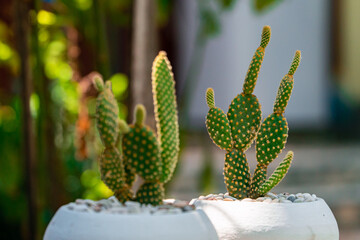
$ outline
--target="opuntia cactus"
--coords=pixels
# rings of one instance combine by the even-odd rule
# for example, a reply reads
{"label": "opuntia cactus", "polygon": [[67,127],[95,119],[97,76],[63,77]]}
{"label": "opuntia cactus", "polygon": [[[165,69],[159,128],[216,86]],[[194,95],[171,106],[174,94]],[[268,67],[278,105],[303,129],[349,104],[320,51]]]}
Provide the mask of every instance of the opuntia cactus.
{"label": "opuntia cactus", "polygon": [[[137,105],[135,109],[134,123],[129,125],[124,121],[118,119],[118,106],[111,89],[111,84],[108,80],[104,86],[103,79],[97,78],[94,81],[96,89],[100,92],[97,101],[96,121],[102,142],[105,148],[100,158],[100,170],[102,179],[108,187],[112,190],[119,201],[124,202],[128,200],[134,200],[145,204],[160,205],[164,196],[164,183],[168,182],[171,178],[178,159],[179,145],[179,135],[176,98],[175,93],[175,84],[170,63],[167,58],[165,52],[161,51],[154,61],[152,71],[152,80],[156,121],[157,125],[157,137],[153,130],[145,124],[146,111],[143,105]],[[134,196],[131,190],[136,175],[140,176],[144,181]]]}
{"label": "opuntia cactus", "polygon": [[[257,49],[251,62],[243,86],[243,92],[236,96],[232,101],[226,114],[219,108],[215,106],[215,99],[213,89],[209,88],[206,93],[206,100],[209,107],[209,111],[206,118],[206,124],[209,135],[215,144],[222,149],[227,151],[225,156],[224,177],[226,186],[230,195],[236,198],[241,199],[247,197],[255,198],[266,194],[282,180],[286,174],[293,158],[293,153],[290,151],[267,181],[267,167],[281,152],[285,146],[288,134],[288,127],[286,119],[283,115],[291,94],[293,86],[293,76],[300,62],[301,52],[297,50],[289,71],[282,80],[280,84],[274,106],[273,113],[269,116],[261,123],[261,108],[257,98],[253,93],[264,56],[266,47],[270,41],[271,30],[269,26],[263,27],[261,42],[259,48]],[[245,152],[251,145],[256,138],[256,158],[258,163],[252,178]]]}

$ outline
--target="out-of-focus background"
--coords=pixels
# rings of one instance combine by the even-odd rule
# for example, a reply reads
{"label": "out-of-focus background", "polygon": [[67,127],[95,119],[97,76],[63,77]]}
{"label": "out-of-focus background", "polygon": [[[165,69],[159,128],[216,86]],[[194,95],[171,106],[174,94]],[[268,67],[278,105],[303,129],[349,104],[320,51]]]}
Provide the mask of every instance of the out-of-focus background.
{"label": "out-of-focus background", "polygon": [[[204,121],[207,110],[204,95],[207,87],[214,87],[217,105],[225,110],[233,98],[242,91],[242,83],[254,51],[259,45],[261,30],[264,25],[272,26],[272,34],[255,91],[261,103],[264,118],[270,113],[279,82],[288,69],[294,53],[298,49],[302,51],[302,62],[295,76],[295,87],[286,114],[290,129],[287,149],[295,151],[295,159],[286,179],[273,191],[278,192],[311,192],[325,199],[333,211],[338,222],[341,240],[360,239],[360,30],[360,1],[355,0],[108,0],[0,0],[0,233],[1,239],[41,239],[47,224],[59,206],[79,198],[101,199],[112,194],[100,180],[97,161],[101,146],[94,123],[94,104],[96,93],[91,84],[92,77],[98,74],[112,81],[114,93],[119,103],[121,118],[131,121],[133,106],[137,103],[145,103],[149,113],[148,123],[153,126],[150,84],[151,63],[159,50],[166,50],[173,67],[177,86],[181,131],[181,156],[174,179],[168,187],[167,196],[188,200],[203,194],[225,191],[222,174],[224,152],[213,145],[206,132]],[[256,163],[252,147],[247,153],[252,169]],[[285,152],[270,167],[271,172]]]}

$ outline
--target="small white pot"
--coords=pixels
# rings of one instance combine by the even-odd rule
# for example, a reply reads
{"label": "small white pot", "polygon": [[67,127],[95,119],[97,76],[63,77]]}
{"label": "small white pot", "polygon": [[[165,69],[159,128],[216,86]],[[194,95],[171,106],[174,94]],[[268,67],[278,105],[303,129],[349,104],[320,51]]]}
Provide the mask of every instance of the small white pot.
{"label": "small white pot", "polygon": [[155,215],[145,214],[114,214],[101,212],[97,213],[93,212],[84,212],[69,210],[65,205],[60,208],[52,219],[47,228],[44,236],[44,240],[133,240],[146,240],[150,239],[163,240],[181,240],[186,239],[209,240],[217,240],[217,233],[206,215],[202,210],[191,211],[178,214]]}
{"label": "small white pot", "polygon": [[323,199],[318,199],[317,201],[300,203],[275,203],[253,202],[229,201],[199,200],[195,202],[196,209],[203,209],[210,219],[214,226],[218,234],[220,240],[288,240],[339,240],[339,232],[337,223],[330,209]]}

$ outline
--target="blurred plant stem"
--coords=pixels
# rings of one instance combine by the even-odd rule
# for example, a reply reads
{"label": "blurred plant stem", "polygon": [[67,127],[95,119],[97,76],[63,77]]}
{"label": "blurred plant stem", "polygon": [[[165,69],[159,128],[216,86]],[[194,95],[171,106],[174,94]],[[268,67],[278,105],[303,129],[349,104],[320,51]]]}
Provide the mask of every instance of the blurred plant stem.
{"label": "blurred plant stem", "polygon": [[132,52],[131,77],[130,112],[129,116],[133,117],[133,110],[135,105],[140,103],[144,105],[147,110],[148,117],[147,118],[147,124],[154,128],[155,124],[153,109],[154,109],[152,98],[151,73],[152,60],[155,58],[158,47],[157,40],[158,42],[156,26],[156,5],[155,0],[135,0],[133,10],[134,17],[133,18],[133,33]]}
{"label": "blurred plant stem", "polygon": [[37,199],[36,184],[37,186],[36,172],[37,164],[35,160],[35,146],[34,135],[32,125],[32,119],[30,109],[30,98],[32,90],[32,79],[29,62],[30,51],[28,46],[30,25],[27,18],[22,17],[28,15],[29,8],[26,2],[20,0],[16,0],[15,5],[15,12],[14,16],[15,26],[15,33],[17,36],[17,47],[20,58],[20,64],[21,68],[20,73],[22,109],[23,138],[22,155],[24,158],[24,163],[27,194],[28,195],[27,202],[28,213],[27,220],[27,235],[29,240],[34,240],[37,236]]}

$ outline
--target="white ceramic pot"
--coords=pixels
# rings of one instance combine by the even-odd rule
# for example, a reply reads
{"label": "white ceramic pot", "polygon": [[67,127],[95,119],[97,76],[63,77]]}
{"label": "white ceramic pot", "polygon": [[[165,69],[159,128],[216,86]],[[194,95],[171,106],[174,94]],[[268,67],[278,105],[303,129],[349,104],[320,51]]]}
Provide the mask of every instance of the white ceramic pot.
{"label": "white ceramic pot", "polygon": [[199,200],[195,202],[196,209],[202,209],[207,214],[214,226],[218,234],[220,240],[288,240],[339,240],[339,233],[337,223],[330,209],[323,199],[318,199],[317,201],[300,203],[270,203],[256,202]]}
{"label": "white ceramic pot", "polygon": [[202,210],[191,211],[178,214],[155,215],[145,214],[115,214],[100,212],[84,212],[69,210],[65,205],[58,210],[46,229],[44,240],[146,240],[150,239],[163,240],[181,240],[186,239],[209,240],[218,240],[217,235],[215,230],[208,218]]}

